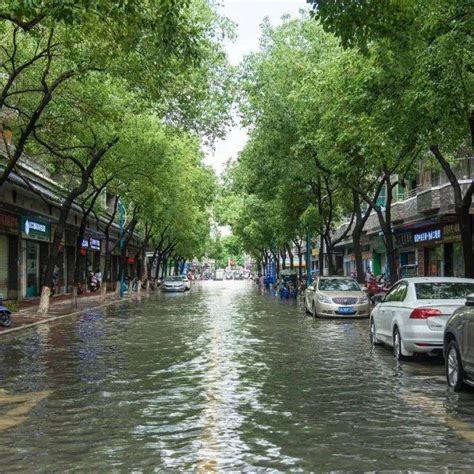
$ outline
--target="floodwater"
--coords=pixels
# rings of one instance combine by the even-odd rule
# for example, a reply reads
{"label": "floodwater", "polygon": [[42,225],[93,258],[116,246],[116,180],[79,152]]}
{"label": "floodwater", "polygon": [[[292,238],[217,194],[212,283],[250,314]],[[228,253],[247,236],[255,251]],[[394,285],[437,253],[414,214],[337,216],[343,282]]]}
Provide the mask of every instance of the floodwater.
{"label": "floodwater", "polygon": [[305,470],[324,471],[473,469],[474,463],[474,391],[456,394],[446,389],[442,360],[433,359],[397,364],[388,349],[370,346],[367,321],[314,320],[296,303],[261,294],[252,282],[197,282],[189,294],[154,294],[140,302],[128,303],[0,338],[0,455],[2,472],[102,471],[133,472],[200,470]]}

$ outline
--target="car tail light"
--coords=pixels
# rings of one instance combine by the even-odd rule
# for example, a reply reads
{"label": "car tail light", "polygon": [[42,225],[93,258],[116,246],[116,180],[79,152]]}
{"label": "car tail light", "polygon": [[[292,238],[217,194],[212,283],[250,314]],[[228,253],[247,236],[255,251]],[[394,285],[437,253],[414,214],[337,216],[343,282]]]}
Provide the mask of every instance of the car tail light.
{"label": "car tail light", "polygon": [[430,317],[437,316],[441,316],[442,312],[438,309],[434,308],[425,308],[421,307],[419,308],[415,308],[412,312],[410,316],[410,319],[426,319]]}

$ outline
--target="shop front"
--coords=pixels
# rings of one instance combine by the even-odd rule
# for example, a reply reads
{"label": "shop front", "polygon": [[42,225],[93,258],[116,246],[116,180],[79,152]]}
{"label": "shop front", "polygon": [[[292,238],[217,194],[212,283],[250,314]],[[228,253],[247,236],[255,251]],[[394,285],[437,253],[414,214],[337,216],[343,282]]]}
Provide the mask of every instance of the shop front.
{"label": "shop front", "polygon": [[444,256],[442,240],[443,238],[443,232],[441,226],[438,226],[427,229],[419,230],[413,233],[413,240],[416,248],[418,268],[418,276],[444,276]]}
{"label": "shop front", "polygon": [[21,216],[21,248],[22,262],[20,271],[21,289],[22,297],[30,298],[38,296],[40,291],[42,272],[46,264],[49,253],[49,245],[51,241],[51,224],[35,217],[25,216]]}
{"label": "shop front", "polygon": [[95,273],[100,268],[101,260],[101,240],[94,237],[90,237],[82,240],[81,249],[81,254],[85,259],[84,272],[85,270],[85,281],[88,281],[88,277],[91,273]]}
{"label": "shop front", "polygon": [[395,234],[395,243],[398,254],[399,277],[401,278],[417,276],[417,266],[416,251],[413,239],[413,233],[403,231]]}
{"label": "shop front", "polygon": [[18,282],[18,217],[7,213],[0,213],[0,293],[5,299],[12,298],[17,298]]}
{"label": "shop front", "polygon": [[442,238],[443,248],[444,276],[464,277],[464,262],[459,223],[453,223],[451,224],[447,224],[443,226],[443,240]]}

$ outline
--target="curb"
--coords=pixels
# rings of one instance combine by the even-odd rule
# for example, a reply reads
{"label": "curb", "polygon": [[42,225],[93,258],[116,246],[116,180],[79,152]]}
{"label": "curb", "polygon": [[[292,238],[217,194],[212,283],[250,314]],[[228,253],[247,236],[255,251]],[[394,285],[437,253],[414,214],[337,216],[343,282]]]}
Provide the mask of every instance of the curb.
{"label": "curb", "polygon": [[[70,313],[62,315],[56,316],[39,321],[31,323],[26,324],[21,326],[9,329],[0,332],[0,338],[4,335],[19,331],[24,330],[41,325],[46,324],[70,317],[77,316],[86,312],[109,306],[113,305],[118,303],[131,301],[135,299],[135,296],[134,296],[105,303],[95,306]],[[140,296],[149,296],[149,294],[144,293]]]}

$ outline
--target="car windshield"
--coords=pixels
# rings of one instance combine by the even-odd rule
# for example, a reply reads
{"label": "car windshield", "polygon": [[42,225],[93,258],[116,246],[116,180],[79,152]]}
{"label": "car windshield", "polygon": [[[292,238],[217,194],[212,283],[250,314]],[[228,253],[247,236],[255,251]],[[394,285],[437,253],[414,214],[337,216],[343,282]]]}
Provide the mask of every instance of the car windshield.
{"label": "car windshield", "polygon": [[452,282],[435,282],[431,283],[416,283],[415,285],[416,295],[418,300],[441,299],[462,299],[474,292],[474,283]]}
{"label": "car windshield", "polygon": [[332,279],[321,279],[319,282],[319,290],[324,291],[361,291],[360,287],[356,281],[351,279],[335,279],[337,278]]}
{"label": "car windshield", "polygon": [[180,276],[176,276],[172,277],[167,277],[165,280],[165,282],[178,282],[182,281],[182,277]]}

